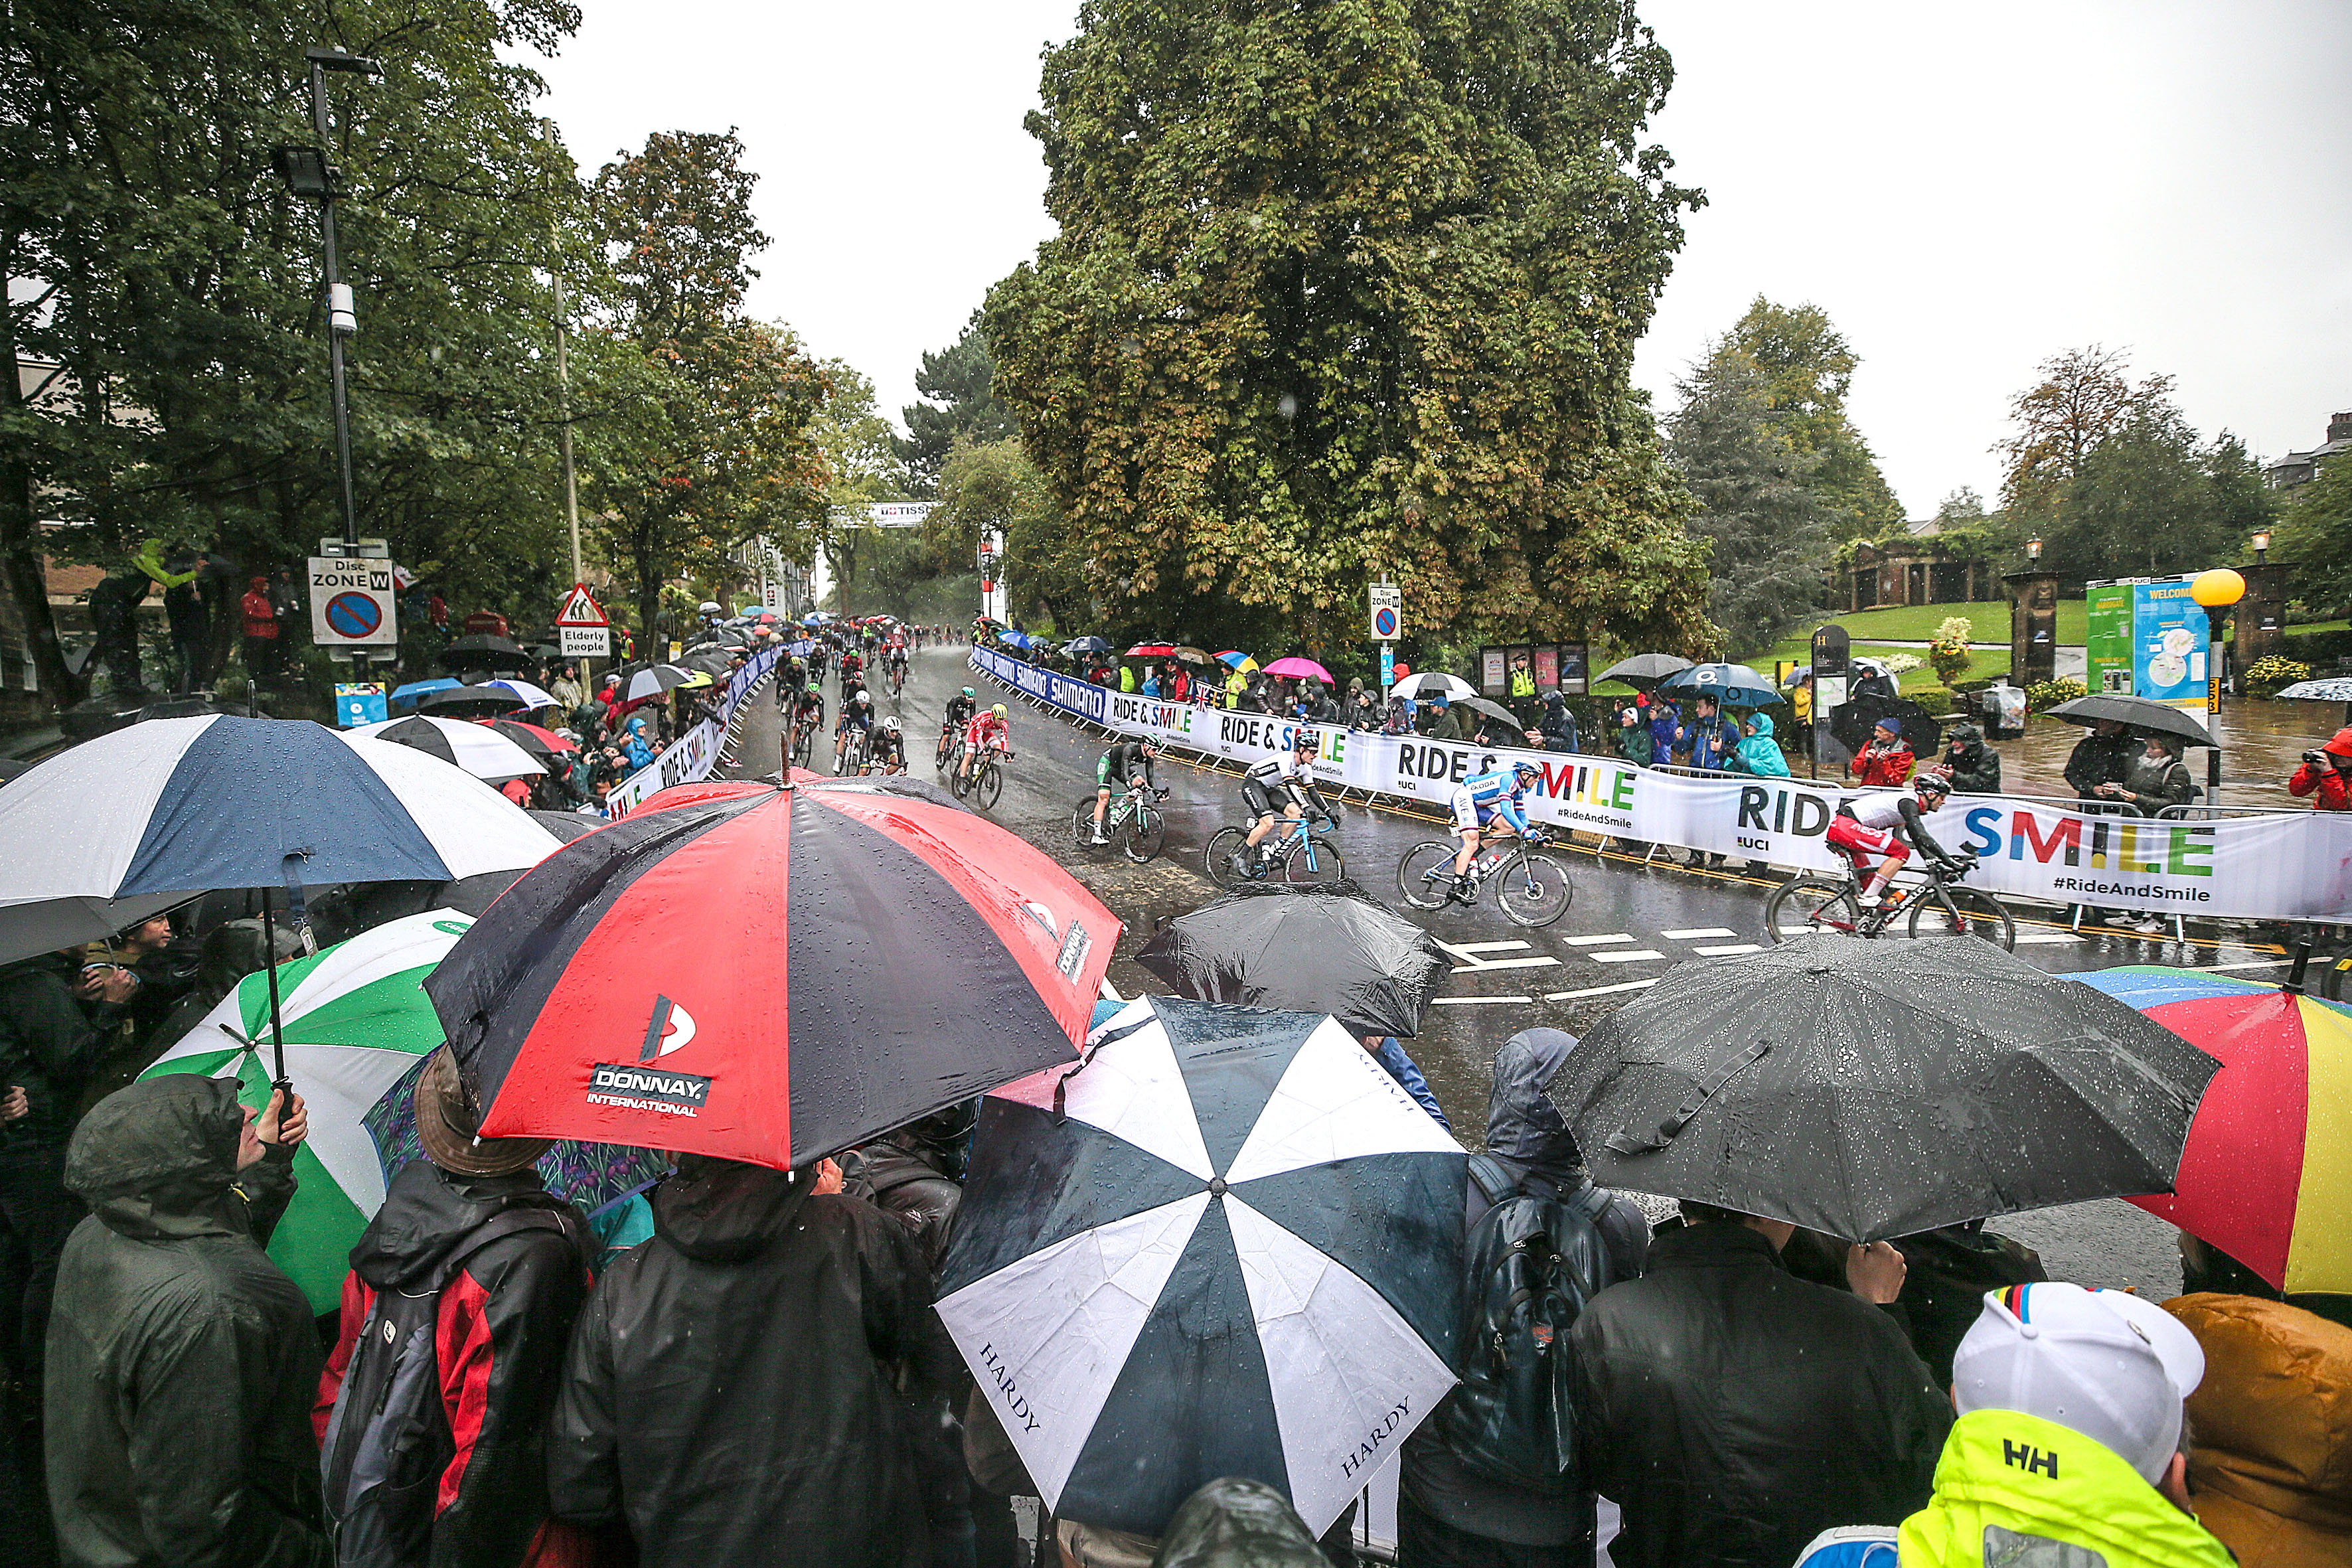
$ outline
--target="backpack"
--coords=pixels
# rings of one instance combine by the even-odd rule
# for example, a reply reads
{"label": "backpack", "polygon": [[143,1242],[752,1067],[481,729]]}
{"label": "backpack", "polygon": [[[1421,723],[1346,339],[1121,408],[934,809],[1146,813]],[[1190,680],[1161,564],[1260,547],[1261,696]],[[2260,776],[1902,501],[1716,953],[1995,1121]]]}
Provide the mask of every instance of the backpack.
{"label": "backpack", "polygon": [[1461,1384],[1438,1415],[1442,1433],[1454,1457],[1488,1479],[1523,1488],[1553,1489],[1575,1466],[1569,1336],[1587,1300],[1607,1281],[1606,1250],[1596,1224],[1614,1195],[1587,1181],[1573,1193],[1554,1196],[1526,1192],[1490,1155],[1470,1154],[1469,1174],[1491,1205],[1465,1240],[1466,1285],[1459,1340]]}
{"label": "backpack", "polygon": [[429,1561],[438,1483],[456,1449],[441,1393],[436,1348],[438,1296],[471,1257],[492,1242],[530,1229],[556,1230],[585,1256],[582,1238],[562,1211],[543,1206],[502,1210],[467,1236],[430,1290],[411,1294],[394,1289],[377,1290],[358,1335],[321,1444],[320,1463],[328,1511],[336,1528],[338,1568],[400,1568]]}

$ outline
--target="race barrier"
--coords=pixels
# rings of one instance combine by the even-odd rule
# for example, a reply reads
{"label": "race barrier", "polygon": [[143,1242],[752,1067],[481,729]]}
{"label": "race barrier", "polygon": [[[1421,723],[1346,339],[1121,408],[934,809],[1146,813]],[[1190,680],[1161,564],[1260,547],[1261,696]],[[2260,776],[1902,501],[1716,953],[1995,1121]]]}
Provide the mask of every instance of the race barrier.
{"label": "race barrier", "polygon": [[728,735],[741,703],[760,687],[784,656],[782,649],[770,648],[755,656],[728,679],[718,719],[701,721],[680,735],[656,758],[615,786],[606,797],[609,819],[617,821],[661,789],[708,779],[721,761]]}
{"label": "race barrier", "polygon": [[[1982,858],[1969,885],[2059,905],[2084,903],[2213,918],[2323,921],[2352,921],[2352,813],[2285,813],[2197,820],[2092,814],[2037,799],[1957,795],[1928,819],[1930,830],[1948,849],[1974,848]],[[1316,725],[1323,742],[1315,772],[1318,781],[1444,812],[1453,787],[1473,774],[1482,755],[1534,762],[1541,773],[1527,802],[1531,819],[1567,829],[1811,870],[1841,869],[1823,836],[1840,801],[1858,793],[1822,782],[1739,774],[1692,776],[1598,756],[1442,742]],[[986,648],[972,651],[971,666],[1045,707],[1118,733],[1157,736],[1174,747],[1245,765],[1290,748],[1297,725],[1275,717],[1145,699],[1027,665]]]}

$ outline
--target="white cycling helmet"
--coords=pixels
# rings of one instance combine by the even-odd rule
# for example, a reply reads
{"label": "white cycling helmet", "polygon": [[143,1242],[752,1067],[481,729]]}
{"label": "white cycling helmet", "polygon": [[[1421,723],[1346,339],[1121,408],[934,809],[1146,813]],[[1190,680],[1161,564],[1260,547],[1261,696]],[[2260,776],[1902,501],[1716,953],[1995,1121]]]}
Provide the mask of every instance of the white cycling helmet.
{"label": "white cycling helmet", "polygon": [[895,733],[898,731],[900,727],[899,721],[895,715],[886,715],[881,721],[883,728],[888,732]]}
{"label": "white cycling helmet", "polygon": [[869,694],[862,689],[856,693],[856,700],[860,707],[870,706],[871,700]]}

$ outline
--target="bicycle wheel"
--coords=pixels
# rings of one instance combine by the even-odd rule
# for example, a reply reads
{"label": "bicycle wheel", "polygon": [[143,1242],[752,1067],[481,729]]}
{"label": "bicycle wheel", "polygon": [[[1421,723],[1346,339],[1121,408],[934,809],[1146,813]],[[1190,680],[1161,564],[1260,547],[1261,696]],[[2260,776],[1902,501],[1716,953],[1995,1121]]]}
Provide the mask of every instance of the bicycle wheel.
{"label": "bicycle wheel", "polygon": [[1452,866],[1457,850],[1454,845],[1432,840],[1413,847],[1401,858],[1397,871],[1398,889],[1410,906],[1431,911],[1445,907],[1452,891]]}
{"label": "bicycle wheel", "polygon": [[1094,817],[1095,797],[1090,795],[1079,798],[1074,805],[1072,821],[1073,841],[1082,853],[1094,847],[1091,842],[1094,830]]}
{"label": "bicycle wheel", "polygon": [[974,782],[974,794],[982,810],[992,809],[1001,795],[1003,785],[1002,769],[992,759],[983,762]]}
{"label": "bicycle wheel", "polygon": [[950,738],[944,734],[940,738],[935,755],[935,772],[945,770],[950,750]]}
{"label": "bicycle wheel", "polygon": [[2337,1002],[2352,1002],[2352,950],[2332,957],[2321,960],[2318,977],[2318,992],[2326,1000]]}
{"label": "bicycle wheel", "polygon": [[1828,931],[1854,935],[1861,916],[1852,885],[1843,879],[1820,875],[1805,875],[1785,881],[1768,898],[1764,913],[1767,940],[1777,944],[1795,936]]}
{"label": "bicycle wheel", "polygon": [[1294,884],[1316,884],[1338,881],[1345,876],[1344,862],[1339,849],[1328,837],[1310,834],[1303,843],[1296,843],[1286,852],[1284,870],[1286,880]]}
{"label": "bicycle wheel", "polygon": [[1566,865],[1547,852],[1521,850],[1493,874],[1497,903],[1507,919],[1522,927],[1544,927],[1557,921],[1567,910],[1573,899],[1573,886]]}
{"label": "bicycle wheel", "polygon": [[1123,831],[1121,847],[1127,858],[1137,864],[1146,863],[1159,855],[1164,842],[1164,823],[1159,811],[1154,807],[1139,805]]}
{"label": "bicycle wheel", "polygon": [[1996,943],[2005,950],[2014,951],[2016,931],[2011,915],[1997,899],[1980,890],[1961,887],[1942,888],[1939,896],[1926,896],[1914,905],[1906,928],[1912,938],[1952,936],[1969,936]]}
{"label": "bicycle wheel", "polygon": [[959,799],[965,798],[970,792],[971,783],[960,761],[950,772],[950,785],[952,795]]}
{"label": "bicycle wheel", "polygon": [[1240,826],[1227,826],[1213,835],[1203,850],[1204,872],[1219,889],[1230,889],[1239,881],[1228,865],[1231,857],[1243,852],[1246,842],[1246,831]]}

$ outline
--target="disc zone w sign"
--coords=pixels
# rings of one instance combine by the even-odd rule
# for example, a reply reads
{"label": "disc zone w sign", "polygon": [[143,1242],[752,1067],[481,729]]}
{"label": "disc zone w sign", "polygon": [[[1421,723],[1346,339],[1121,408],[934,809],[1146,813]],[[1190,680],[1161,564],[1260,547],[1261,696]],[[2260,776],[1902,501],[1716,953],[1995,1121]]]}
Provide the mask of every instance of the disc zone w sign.
{"label": "disc zone w sign", "polygon": [[355,557],[309,557],[310,599],[314,644],[322,647],[394,647],[399,643],[393,563],[385,559]]}

